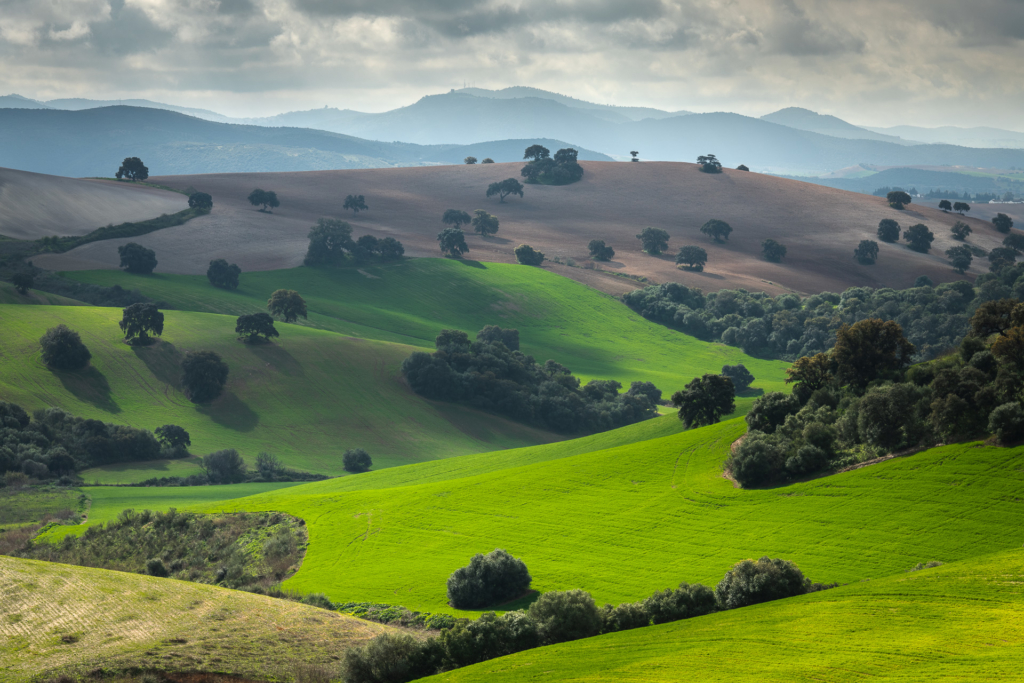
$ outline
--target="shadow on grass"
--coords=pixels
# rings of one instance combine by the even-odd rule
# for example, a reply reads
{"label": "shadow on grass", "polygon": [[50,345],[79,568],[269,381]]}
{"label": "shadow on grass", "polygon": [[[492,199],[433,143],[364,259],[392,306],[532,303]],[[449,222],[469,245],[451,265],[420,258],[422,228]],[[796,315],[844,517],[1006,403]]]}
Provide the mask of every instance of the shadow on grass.
{"label": "shadow on grass", "polygon": [[226,392],[209,404],[195,406],[198,412],[211,418],[215,423],[239,432],[248,432],[253,430],[259,421],[259,415],[233,393]]}
{"label": "shadow on grass", "polygon": [[263,343],[245,344],[246,348],[257,358],[264,363],[271,366],[278,371],[287,376],[294,377],[301,377],[305,374],[302,365],[287,351],[273,342]]}
{"label": "shadow on grass", "polygon": [[536,590],[529,590],[526,594],[507,602],[478,609],[466,610],[465,611],[482,613],[491,612],[503,612],[517,610],[525,610],[540,597],[541,593]]}
{"label": "shadow on grass", "polygon": [[156,342],[147,346],[133,346],[132,349],[137,358],[141,360],[158,380],[175,388],[180,388],[181,363],[182,355],[172,343],[161,340],[157,340]]}
{"label": "shadow on grass", "polygon": [[450,259],[453,261],[463,265],[469,267],[480,269],[487,269],[486,265],[478,261],[467,259],[463,259]]}
{"label": "shadow on grass", "polygon": [[760,388],[752,388],[752,387],[736,393],[736,397],[742,397],[746,398],[753,397],[759,397],[764,395],[764,390]]}
{"label": "shadow on grass", "polygon": [[112,396],[109,383],[104,375],[92,365],[81,370],[75,371],[68,371],[50,370],[60,380],[65,389],[81,400],[110,413],[120,413],[121,409]]}

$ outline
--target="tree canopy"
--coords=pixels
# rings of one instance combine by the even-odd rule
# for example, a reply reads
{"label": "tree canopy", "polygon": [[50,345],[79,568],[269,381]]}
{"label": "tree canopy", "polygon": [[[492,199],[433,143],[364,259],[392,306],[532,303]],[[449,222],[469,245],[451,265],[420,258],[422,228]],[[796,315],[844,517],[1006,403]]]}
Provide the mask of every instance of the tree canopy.
{"label": "tree canopy", "polygon": [[524,562],[499,548],[485,555],[479,554],[472,557],[469,565],[458,569],[447,580],[447,594],[450,604],[457,609],[473,609],[497,605],[522,595],[529,589],[532,578]]}
{"label": "tree canopy", "polygon": [[486,211],[478,209],[474,212],[475,214],[471,221],[475,232],[484,236],[491,236],[497,233],[499,228],[499,219]]}
{"label": "tree canopy", "polygon": [[77,332],[64,325],[60,324],[47,330],[40,339],[43,362],[48,366],[60,370],[77,370],[86,366],[89,362],[91,354]]}
{"label": "tree canopy", "polygon": [[118,252],[120,259],[120,267],[129,273],[140,274],[148,274],[152,273],[158,263],[154,251],[134,242],[130,242],[118,247]]}
{"label": "tree canopy", "polygon": [[539,144],[535,144],[526,148],[523,159],[531,159],[534,161],[539,161],[550,157],[550,150]]}
{"label": "tree canopy", "polygon": [[187,351],[181,363],[181,384],[187,398],[194,403],[203,403],[208,402],[220,395],[228,377],[229,369],[218,354],[212,351]]}
{"label": "tree canopy", "polygon": [[583,168],[578,163],[578,150],[571,148],[564,148],[557,151],[553,158],[549,157],[549,150],[539,145],[534,145],[527,149],[524,158],[532,160],[521,169],[521,176],[529,183],[540,183],[552,185],[564,185],[580,180],[584,174]]}
{"label": "tree canopy", "polygon": [[650,255],[655,256],[659,255],[668,248],[669,234],[664,230],[652,227],[645,227],[636,237],[642,243],[642,250]]}
{"label": "tree canopy", "polygon": [[700,229],[701,233],[712,238],[717,242],[722,242],[728,240],[733,228],[726,222],[718,219],[709,219]]}
{"label": "tree canopy", "polygon": [[224,259],[217,259],[210,261],[207,273],[208,280],[215,287],[234,290],[238,287],[241,270],[236,264],[230,264]]}
{"label": "tree canopy", "polygon": [[1001,233],[1009,233],[1014,224],[1012,219],[1006,214],[1002,213],[998,213],[991,221],[994,227]]}
{"label": "tree canopy", "polygon": [[878,319],[861,320],[853,325],[844,325],[837,331],[835,344],[832,351],[832,359],[835,364],[837,378],[842,384],[863,387],[875,379],[889,377],[908,366],[915,351],[914,345],[905,338],[901,326],[894,321],[885,321]]}
{"label": "tree canopy", "polygon": [[351,210],[357,214],[362,210],[368,210],[368,206],[366,204],[364,195],[356,195],[348,194],[344,202],[342,208],[345,210]]}
{"label": "tree canopy", "polygon": [[963,275],[971,264],[973,259],[973,255],[971,251],[967,246],[962,245],[959,245],[948,248],[945,253],[955,271]]}
{"label": "tree canopy", "polygon": [[722,164],[716,157],[714,154],[708,154],[706,155],[702,155],[697,158],[697,163],[701,166],[700,170],[705,173],[722,173]]}
{"label": "tree canopy", "polygon": [[858,246],[854,251],[854,257],[861,265],[873,265],[877,260],[879,249],[877,242],[870,240],[861,240]]}
{"label": "tree canopy", "polygon": [[471,222],[472,218],[468,213],[462,210],[454,209],[447,209],[442,217],[442,223],[452,227],[459,228]]}
{"label": "tree canopy", "polygon": [[366,450],[359,448],[354,449],[347,449],[344,453],[342,459],[343,469],[351,473],[360,473],[369,471],[372,466],[372,459]]}
{"label": "tree canopy", "polygon": [[118,179],[126,178],[132,181],[143,181],[149,178],[149,170],[139,157],[129,157],[124,159],[115,176]]}
{"label": "tree canopy", "polygon": [[464,232],[459,228],[449,227],[441,231],[437,237],[442,254],[459,258],[465,253],[469,251],[469,246],[466,244]]}
{"label": "tree canopy", "polygon": [[749,388],[755,379],[752,373],[741,363],[736,365],[724,365],[722,369],[721,374],[731,379],[734,385],[735,391],[740,392],[744,391]]}
{"label": "tree canopy", "polygon": [[311,266],[336,264],[343,261],[348,250],[354,247],[354,243],[352,239],[352,226],[346,222],[336,219],[322,217],[318,220],[316,225],[310,228],[308,235],[309,243],[304,261],[304,265]]}
{"label": "tree canopy", "polygon": [[545,259],[545,255],[529,245],[521,244],[515,248],[514,253],[518,263],[531,266],[539,266]]}
{"label": "tree canopy", "polygon": [[268,302],[268,309],[270,314],[283,318],[286,323],[295,322],[298,317],[307,318],[307,308],[306,303],[296,290],[279,289],[273,292]]}
{"label": "tree canopy", "polygon": [[213,205],[213,200],[210,194],[203,192],[196,192],[189,195],[188,203],[190,208],[208,210],[212,209]]}
{"label": "tree canopy", "polygon": [[971,207],[968,203],[964,202],[957,202],[953,204],[952,209],[956,212],[962,215],[970,211]]}
{"label": "tree canopy", "polygon": [[908,242],[911,249],[923,253],[928,252],[934,239],[934,234],[923,224],[916,224],[906,229],[904,233],[904,239]]}
{"label": "tree canopy", "polygon": [[271,209],[277,208],[280,204],[275,191],[267,191],[256,188],[248,195],[248,200],[252,206],[261,206],[260,211],[267,212]]}
{"label": "tree canopy", "polygon": [[698,271],[703,271],[708,259],[706,250],[698,246],[690,245],[686,245],[681,247],[676,258],[676,263],[683,266],[689,270]]}
{"label": "tree canopy", "polygon": [[588,245],[588,248],[591,258],[598,261],[608,261],[614,257],[615,253],[614,249],[606,244],[603,240],[591,240]]}
{"label": "tree canopy", "polygon": [[901,229],[897,221],[890,219],[883,219],[878,223],[877,235],[883,242],[894,243],[900,239]]}
{"label": "tree canopy", "polygon": [[472,165],[477,163],[477,158],[472,156],[468,156],[464,158],[464,164],[468,165]]}
{"label": "tree canopy", "polygon": [[271,337],[278,337],[279,334],[274,325],[274,320],[268,313],[262,312],[244,314],[237,318],[235,331],[245,343],[252,344],[269,341]]}
{"label": "tree canopy", "polygon": [[488,198],[498,194],[499,200],[503,204],[506,196],[516,194],[522,198],[524,195],[524,189],[522,184],[514,178],[509,178],[499,182],[491,183],[488,187],[486,194]]}
{"label": "tree canopy", "polygon": [[735,388],[731,378],[721,375],[706,374],[690,381],[683,390],[675,392],[671,399],[674,406],[678,408],[678,416],[683,422],[686,428],[705,426],[719,422],[723,416],[732,413],[735,409]]}
{"label": "tree canopy", "polygon": [[944,199],[939,202],[938,208],[943,211],[948,213],[952,208],[952,204],[948,199]]}
{"label": "tree canopy", "polygon": [[124,335],[125,341],[133,345],[145,345],[151,342],[150,333],[158,336],[162,334],[164,323],[164,314],[152,303],[135,303],[123,309],[123,315],[119,325]]}
{"label": "tree canopy", "polygon": [[954,225],[951,228],[951,234],[954,240],[963,241],[973,232],[970,226],[962,221],[956,221]]}
{"label": "tree canopy", "polygon": [[901,190],[894,190],[887,193],[886,198],[890,206],[895,209],[900,210],[904,209],[905,205],[912,203],[912,199],[909,194]]}
{"label": "tree canopy", "polygon": [[771,262],[778,262],[785,257],[787,250],[785,246],[773,239],[768,238],[762,242],[762,254],[765,259]]}
{"label": "tree canopy", "polygon": [[28,293],[28,289],[32,288],[34,284],[34,274],[30,271],[21,271],[13,274],[11,278],[12,283],[15,287],[18,293],[24,295]]}

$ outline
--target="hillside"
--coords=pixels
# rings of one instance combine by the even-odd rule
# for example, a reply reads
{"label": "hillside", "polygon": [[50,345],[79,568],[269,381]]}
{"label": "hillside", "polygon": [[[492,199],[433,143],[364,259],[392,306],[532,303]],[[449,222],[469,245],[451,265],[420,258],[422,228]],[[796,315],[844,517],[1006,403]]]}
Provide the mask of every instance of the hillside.
{"label": "hillside", "polygon": [[889,135],[895,135],[934,144],[947,144],[981,148],[1024,148],[1024,132],[982,126],[969,128],[950,126],[944,126],[931,128],[908,125],[901,125],[886,128],[874,127],[864,127],[868,130]]}
{"label": "hillside", "polygon": [[1018,549],[926,570],[843,586],[829,591],[653,627],[617,633],[525,652],[421,680],[429,683],[571,681],[630,683],[666,683],[689,679],[698,670],[700,680],[710,683],[758,682],[935,681],[1018,681],[1024,648],[1024,631],[1018,618],[1024,605],[1024,553]]}
{"label": "hillside", "polygon": [[[0,235],[21,239],[35,239],[45,236],[83,235],[105,225],[139,221],[153,218],[165,213],[174,213],[188,208],[187,197],[179,193],[126,183],[98,180],[80,180],[0,168]],[[111,168],[116,171],[116,160]]]}
{"label": "hillside", "polygon": [[858,139],[875,140],[900,144],[919,144],[915,142],[904,140],[897,136],[881,134],[849,123],[835,116],[819,114],[810,110],[798,107],[788,107],[760,117],[762,120],[798,129],[846,139]]}
{"label": "hillside", "polygon": [[[159,177],[154,181],[174,187],[193,186],[214,195],[213,213],[179,226],[133,239],[157,251],[158,272],[201,274],[212,258],[227,258],[247,272],[299,266],[306,251],[308,229],[321,216],[338,216],[351,222],[356,235],[394,236],[404,243],[407,256],[439,256],[436,235],[445,226],[439,221],[446,208],[484,209],[498,216],[502,224],[495,238],[467,235],[471,260],[514,262],[513,248],[526,242],[552,258],[588,260],[588,241],[601,238],[616,249],[616,256],[600,269],[645,276],[659,282],[674,281],[711,291],[731,287],[778,293],[789,290],[805,293],[840,291],[852,286],[908,288],[920,274],[940,283],[959,278],[942,253],[954,244],[948,230],[960,217],[912,204],[903,212],[891,209],[885,200],[776,177],[730,170],[718,175],[701,174],[693,164],[584,162],[585,176],[580,182],[564,187],[526,186],[524,198],[511,197],[504,204],[484,196],[488,183],[519,175],[521,164],[342,171],[293,174],[230,174]],[[937,237],[929,254],[919,254],[902,245],[882,243],[877,266],[859,266],[851,256],[860,239],[877,240],[876,227],[882,218],[894,218],[904,227],[924,221]],[[117,267],[116,247],[126,239],[88,244],[64,254],[37,257],[36,264],[56,271]],[[668,253],[654,259],[643,252],[635,236],[645,225],[665,229],[671,236]],[[677,270],[673,256],[686,243],[706,248],[710,259],[703,273]],[[277,191],[282,205],[271,214],[258,213],[245,199],[256,186]],[[986,221],[966,218],[975,231],[970,241],[988,250],[1001,244],[1002,236]],[[713,217],[729,222],[734,229],[729,241],[718,245],[699,233],[700,226]],[[761,258],[761,243],[768,237],[785,243],[789,251],[782,263],[769,263]],[[349,215],[340,208],[344,197],[350,193],[364,194],[370,211]],[[594,272],[548,265],[544,266],[601,287]],[[619,293],[630,282],[617,278],[600,278],[614,283]],[[985,272],[988,264],[977,258],[972,274]]]}
{"label": "hillside", "polygon": [[294,602],[182,581],[0,556],[0,672],[8,683],[34,680],[59,673],[87,673],[101,666],[105,672],[138,671],[209,671],[265,679],[309,664],[335,668],[338,655],[349,647],[360,645],[390,628]]}

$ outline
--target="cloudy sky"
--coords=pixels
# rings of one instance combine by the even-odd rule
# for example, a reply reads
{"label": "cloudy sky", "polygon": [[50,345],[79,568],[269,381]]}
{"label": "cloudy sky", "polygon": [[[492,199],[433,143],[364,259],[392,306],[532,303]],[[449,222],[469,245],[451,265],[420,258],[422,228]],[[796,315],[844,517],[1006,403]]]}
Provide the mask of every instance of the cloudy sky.
{"label": "cloudy sky", "polygon": [[760,115],[787,106],[802,106],[867,125],[989,125],[1024,130],[1024,0],[529,0],[0,0],[0,95],[12,92],[39,99],[143,97],[243,116],[328,106],[381,112],[466,83],[487,89],[526,84],[597,102]]}

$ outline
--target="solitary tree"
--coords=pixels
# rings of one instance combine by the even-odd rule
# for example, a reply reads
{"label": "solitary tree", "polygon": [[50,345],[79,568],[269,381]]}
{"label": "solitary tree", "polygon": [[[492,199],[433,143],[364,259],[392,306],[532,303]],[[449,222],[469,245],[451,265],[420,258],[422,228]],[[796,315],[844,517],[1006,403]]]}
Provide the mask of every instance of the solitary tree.
{"label": "solitary tree", "polygon": [[722,165],[713,153],[697,157],[697,162],[701,167],[700,171],[707,173],[722,173]]}
{"label": "solitary tree", "polygon": [[442,220],[443,224],[456,228],[461,228],[462,226],[470,223],[472,219],[470,215],[465,211],[454,209],[447,209],[443,215]]}
{"label": "solitary tree", "polygon": [[901,190],[895,190],[888,193],[886,198],[890,206],[895,209],[900,210],[904,209],[905,205],[912,203],[912,199],[909,194]]}
{"label": "solitary tree", "polygon": [[646,227],[635,237],[641,241],[643,251],[653,256],[657,256],[667,249],[670,237],[666,231],[651,227]]}
{"label": "solitary tree", "polygon": [[188,201],[189,207],[195,209],[208,210],[212,209],[213,204],[213,200],[210,194],[203,192],[195,192],[190,195]]}
{"label": "solitary tree", "polygon": [[951,228],[951,234],[954,239],[959,241],[963,241],[973,232],[969,225],[961,221],[957,221]]}
{"label": "solitary tree", "polygon": [[280,204],[275,191],[265,191],[261,189],[254,189],[248,197],[248,201],[254,206],[261,206],[260,212],[267,212],[271,209],[278,207]]}
{"label": "solitary tree", "polygon": [[344,452],[343,457],[343,468],[350,473],[359,473],[369,471],[372,466],[372,460],[369,454],[364,449],[359,448],[355,449],[349,449]]}
{"label": "solitary tree", "polygon": [[479,163],[484,164],[491,164],[495,163],[493,159],[488,157],[489,158],[485,158]]}
{"label": "solitary tree", "polygon": [[1014,224],[1012,219],[1007,215],[1003,213],[998,213],[991,221],[994,227],[1001,233],[1009,233]]}
{"label": "solitary tree", "polygon": [[939,202],[938,208],[945,212],[949,212],[952,208],[952,204],[948,199],[944,199]]}
{"label": "solitary tree", "polygon": [[545,259],[544,253],[538,251],[529,245],[522,244],[513,249],[518,263],[531,266],[539,266]]}
{"label": "solitary tree", "polygon": [[335,264],[344,260],[346,251],[354,248],[354,243],[351,237],[352,229],[347,222],[329,218],[319,218],[316,226],[311,227],[308,235],[309,243],[304,261],[305,265],[310,266],[330,264]]}
{"label": "solitary tree", "polygon": [[911,249],[923,253],[927,253],[934,239],[933,233],[924,224],[916,224],[907,229],[904,233],[904,239],[908,242]]}
{"label": "solitary tree", "polygon": [[29,289],[33,287],[34,281],[34,274],[29,271],[22,271],[12,275],[12,282],[19,293],[23,295],[27,294]]}
{"label": "solitary tree", "polygon": [[137,243],[130,242],[118,247],[118,252],[120,259],[120,267],[130,273],[139,274],[151,274],[158,263],[153,250],[148,249]]}
{"label": "solitary tree", "polygon": [[737,168],[736,170],[749,172],[750,169],[744,164],[740,164]]}
{"label": "solitary tree", "polygon": [[278,337],[279,334],[274,325],[274,320],[268,313],[260,312],[249,314],[245,314],[237,318],[235,331],[245,343],[252,344],[260,342],[269,342],[271,337]]}
{"label": "solitary tree", "polygon": [[273,292],[268,302],[268,309],[271,314],[283,318],[286,323],[295,322],[300,315],[303,318],[307,318],[307,308],[306,303],[302,297],[294,290],[279,289]]}
{"label": "solitary tree", "polygon": [[706,250],[698,246],[690,245],[682,246],[676,258],[676,263],[685,267],[686,269],[694,271],[703,271],[708,259]]}
{"label": "solitary tree", "polygon": [[357,214],[362,210],[369,210],[365,202],[365,197],[362,195],[353,195],[349,194],[346,198],[343,205],[343,210],[351,210]]}
{"label": "solitary tree", "polygon": [[166,424],[154,430],[154,435],[163,448],[169,450],[174,451],[180,454],[187,454],[187,447],[191,445],[190,434],[183,428],[179,426],[171,424]]}
{"label": "solitary tree", "polygon": [[863,265],[871,265],[876,262],[879,251],[879,247],[876,241],[870,240],[862,240],[854,251],[854,256],[857,261]]}
{"label": "solitary tree", "polygon": [[973,258],[972,252],[967,246],[961,245],[957,245],[946,250],[945,254],[950,260],[952,266],[956,272],[963,274],[971,265]]}
{"label": "solitary tree", "polygon": [[472,165],[477,163],[477,158],[472,156],[467,156],[464,160],[464,164],[468,165]]}
{"label": "solitary tree", "polygon": [[183,358],[181,365],[182,373],[181,382],[185,395],[194,403],[202,403],[210,401],[220,395],[227,380],[229,369],[218,354],[212,351],[188,351]]}
{"label": "solitary tree", "polygon": [[716,219],[709,219],[700,229],[701,233],[712,238],[717,242],[723,242],[729,239],[729,236],[732,231],[731,227],[727,222]]}
{"label": "solitary tree", "polygon": [[484,236],[490,236],[496,234],[499,228],[499,219],[486,211],[478,209],[474,211],[475,215],[471,222],[476,232]]}
{"label": "solitary tree", "polygon": [[638,157],[639,153],[638,151],[630,151],[631,159],[632,162],[639,162],[639,161]]}
{"label": "solitary tree", "polygon": [[284,467],[278,457],[268,452],[260,452],[257,456],[255,466],[260,476],[266,481],[274,481],[277,475],[283,471]]}
{"label": "solitary tree", "polygon": [[878,223],[877,235],[882,241],[892,243],[898,242],[902,230],[896,220],[890,219],[883,219]]}
{"label": "solitary tree", "polygon": [[61,324],[47,330],[40,340],[43,361],[47,366],[60,370],[75,370],[85,367],[91,358],[91,354],[81,339],[79,334],[65,325]]}
{"label": "solitary tree", "polygon": [[224,259],[215,259],[210,262],[207,273],[208,280],[215,287],[226,289],[237,289],[241,270],[236,264],[230,264]]}
{"label": "solitary tree", "polygon": [[772,262],[779,262],[787,254],[787,248],[779,242],[769,238],[762,242],[762,253],[765,259]]}
{"label": "solitary tree", "polygon": [[971,206],[965,202],[955,202],[952,207],[954,211],[962,215],[971,210]]}
{"label": "solitary tree", "polygon": [[458,228],[449,227],[444,229],[439,233],[437,238],[441,250],[443,254],[459,258],[465,253],[469,251],[469,248],[465,241],[465,237],[463,231]]}
{"label": "solitary tree", "polygon": [[504,203],[504,197],[515,194],[522,198],[524,195],[524,187],[516,178],[509,178],[508,179],[490,184],[486,192],[488,198],[498,194],[500,203]]}
{"label": "solitary tree", "polygon": [[588,246],[588,248],[591,258],[598,261],[608,261],[615,256],[615,250],[610,246],[606,245],[603,240],[591,240]]}
{"label": "solitary tree", "polygon": [[550,150],[539,144],[536,144],[526,148],[523,159],[531,159],[534,161],[539,161],[550,157]]}
{"label": "solitary tree", "polygon": [[735,387],[731,379],[722,375],[706,374],[688,383],[683,391],[677,391],[671,398],[673,405],[679,409],[678,415],[686,428],[697,426],[705,426],[719,422],[722,416],[729,414],[735,410]]}
{"label": "solitary tree", "polygon": [[447,595],[451,606],[461,609],[469,609],[492,606],[520,596],[529,589],[532,579],[525,564],[499,548],[486,555],[478,554],[473,557],[469,565],[458,569],[447,580]]}
{"label": "solitary tree", "polygon": [[896,322],[874,318],[860,321],[852,325],[844,324],[838,331],[832,353],[836,377],[844,385],[865,386],[873,380],[890,376],[908,366],[915,351],[915,346],[904,337],[901,326]]}
{"label": "solitary tree", "polygon": [[139,157],[130,157],[124,159],[116,174],[117,179],[127,178],[132,181],[145,181],[148,177],[148,169]]}
{"label": "solitary tree", "polygon": [[164,314],[152,303],[135,303],[123,309],[123,317],[119,324],[120,328],[124,334],[125,341],[132,345],[147,345],[153,341],[148,334],[161,335],[164,324]]}
{"label": "solitary tree", "polygon": [[1017,232],[1019,233],[1011,233],[1004,238],[1003,243],[1004,247],[1012,249],[1018,253],[1024,253],[1024,234]]}
{"label": "solitary tree", "polygon": [[741,363],[736,365],[724,365],[721,374],[731,379],[736,391],[743,391],[750,387],[755,378],[749,370]]}

